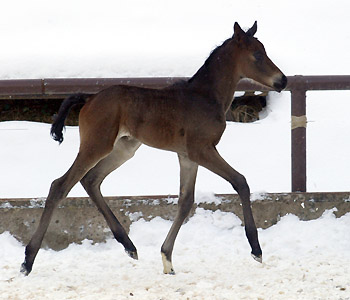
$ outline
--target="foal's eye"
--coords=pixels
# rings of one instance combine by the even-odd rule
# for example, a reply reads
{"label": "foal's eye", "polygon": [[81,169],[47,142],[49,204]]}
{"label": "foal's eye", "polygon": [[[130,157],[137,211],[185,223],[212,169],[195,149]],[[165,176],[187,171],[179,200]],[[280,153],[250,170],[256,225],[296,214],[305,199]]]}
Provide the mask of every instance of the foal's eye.
{"label": "foal's eye", "polygon": [[261,61],[263,58],[263,53],[261,51],[257,51],[253,54],[254,56],[254,57],[257,61]]}

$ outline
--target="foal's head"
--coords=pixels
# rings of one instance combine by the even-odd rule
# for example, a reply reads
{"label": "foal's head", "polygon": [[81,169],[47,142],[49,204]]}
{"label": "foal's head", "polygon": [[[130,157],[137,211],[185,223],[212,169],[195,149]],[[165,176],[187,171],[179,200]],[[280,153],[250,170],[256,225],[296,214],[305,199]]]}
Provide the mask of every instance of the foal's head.
{"label": "foal's head", "polygon": [[268,57],[264,48],[263,44],[253,37],[257,30],[257,22],[255,22],[253,26],[245,33],[237,23],[234,24],[234,34],[233,39],[238,49],[239,49],[237,70],[242,78],[250,78],[279,92],[285,88],[287,83],[287,78]]}

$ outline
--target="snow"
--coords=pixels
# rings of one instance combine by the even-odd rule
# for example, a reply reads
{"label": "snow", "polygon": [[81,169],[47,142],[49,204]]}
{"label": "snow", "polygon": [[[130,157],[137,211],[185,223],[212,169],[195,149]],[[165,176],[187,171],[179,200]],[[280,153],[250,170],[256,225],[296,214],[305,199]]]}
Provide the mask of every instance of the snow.
{"label": "snow", "polygon": [[[287,75],[305,75],[348,74],[350,67],[350,39],[348,15],[349,5],[348,0],[322,1],[263,1],[253,0],[237,2],[229,0],[212,1],[146,1],[78,0],[72,1],[14,0],[2,5],[0,31],[3,45],[0,49],[0,79],[67,77],[190,76],[199,68],[212,49],[232,34],[235,20],[246,28],[258,20],[257,37],[263,42],[270,57]],[[130,236],[138,248],[140,261],[133,261],[125,255],[121,246],[113,240],[94,245],[87,241],[58,252],[41,249],[29,277],[19,276],[19,266],[23,259],[24,247],[7,232],[0,234],[0,299],[142,299],[350,299],[350,242],[349,238],[350,214],[337,219],[330,210],[317,220],[303,221],[292,215],[285,216],[275,225],[259,232],[264,258],[263,264],[256,263],[249,255],[250,250],[239,219],[230,213],[199,210],[182,228],[175,245],[173,259],[176,276],[162,275],[160,247],[172,223],[158,217],[146,223],[137,213],[130,216],[133,220]],[[252,124],[229,124],[218,147],[219,152],[233,167],[246,176],[255,200],[266,192],[290,192],[290,92],[270,94],[264,118]],[[67,127],[64,143],[60,146],[49,138],[49,125],[27,122],[0,122],[1,198],[46,197],[51,182],[65,172],[74,160],[79,145],[78,128]],[[307,92],[307,191],[349,191],[350,145],[349,91]],[[104,195],[127,195],[178,194],[179,167],[175,154],[142,146],[133,158],[105,180],[102,189]],[[223,180],[200,168],[196,188],[197,201],[219,202],[212,193],[233,193],[231,187]],[[70,196],[85,196],[83,189],[78,185],[71,191]]]}
{"label": "snow", "polygon": [[173,259],[176,275],[163,275],[159,249],[171,223],[158,217],[148,222],[140,219],[132,224],[130,236],[138,248],[139,261],[132,260],[125,254],[122,246],[112,239],[102,244],[92,244],[86,239],[81,246],[73,244],[66,249],[58,252],[41,249],[32,272],[27,278],[19,274],[19,266],[23,257],[23,246],[7,233],[0,234],[0,295],[1,299],[98,299],[350,299],[350,272],[349,268],[350,256],[349,250],[350,240],[346,238],[350,224],[350,212],[337,220],[332,211],[326,211],[321,218],[311,221],[299,221],[297,217],[290,215],[284,216],[278,224],[265,230],[259,230],[261,244],[264,252],[264,262],[260,264],[254,261],[249,254],[250,250],[240,220],[235,215],[218,211],[212,212],[197,208],[196,214],[183,227],[175,244]]}
{"label": "snow", "polygon": [[344,29],[348,27],[348,0],[334,0],[330,6],[329,1],[282,1],[272,0],[263,2],[258,0],[242,1],[238,4],[230,0],[220,0],[216,2],[196,0],[161,1],[157,0],[146,1],[138,0],[125,1],[103,0],[97,2],[93,0],[57,1],[34,0],[30,1],[12,0],[2,7],[0,22],[0,31],[3,46],[0,50],[0,78],[82,77],[167,76],[191,76],[200,66],[210,51],[233,33],[233,22],[238,21],[245,29],[258,20],[258,36],[277,65],[288,75],[301,74],[347,74],[350,66],[349,54],[347,50],[350,34]]}

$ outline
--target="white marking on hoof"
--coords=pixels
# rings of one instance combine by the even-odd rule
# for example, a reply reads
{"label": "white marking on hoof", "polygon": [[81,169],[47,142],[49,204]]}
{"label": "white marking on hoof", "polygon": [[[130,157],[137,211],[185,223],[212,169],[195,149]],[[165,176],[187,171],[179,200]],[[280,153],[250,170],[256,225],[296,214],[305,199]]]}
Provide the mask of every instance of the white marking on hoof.
{"label": "white marking on hoof", "polygon": [[161,253],[162,257],[163,266],[163,270],[164,274],[166,274],[175,275],[175,274],[171,261],[169,261],[166,257],[164,253]]}
{"label": "white marking on hoof", "polygon": [[262,256],[263,255],[257,256],[253,254],[250,255],[255,259],[253,260],[255,260],[259,262],[260,263],[262,263]]}

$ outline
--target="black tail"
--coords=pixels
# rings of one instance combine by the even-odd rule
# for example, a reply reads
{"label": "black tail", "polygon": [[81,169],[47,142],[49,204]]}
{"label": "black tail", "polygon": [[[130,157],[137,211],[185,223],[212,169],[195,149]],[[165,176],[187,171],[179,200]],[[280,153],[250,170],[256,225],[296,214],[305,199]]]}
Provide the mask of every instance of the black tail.
{"label": "black tail", "polygon": [[51,131],[51,135],[54,140],[60,142],[58,143],[62,143],[63,139],[63,131],[65,119],[66,119],[72,106],[76,105],[77,104],[85,104],[85,103],[89,96],[91,96],[92,95],[88,94],[78,93],[80,94],[75,94],[70,96],[63,101],[59,109],[58,114],[55,115],[53,125],[52,123]]}

